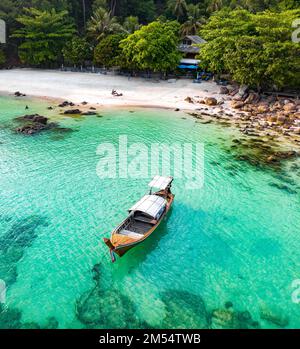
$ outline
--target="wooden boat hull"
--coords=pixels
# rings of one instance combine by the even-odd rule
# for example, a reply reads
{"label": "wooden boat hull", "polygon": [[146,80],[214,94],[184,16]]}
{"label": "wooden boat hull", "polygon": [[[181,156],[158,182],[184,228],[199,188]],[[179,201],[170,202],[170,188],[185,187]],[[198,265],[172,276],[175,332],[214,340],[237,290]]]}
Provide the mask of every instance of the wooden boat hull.
{"label": "wooden boat hull", "polygon": [[[165,218],[169,211],[173,203],[175,195],[171,193],[170,193],[166,199],[167,199],[167,204],[165,212],[162,215],[157,223],[145,234],[144,238],[141,239],[127,244],[116,246],[114,246],[111,240],[106,238],[103,239],[105,244],[109,247],[113,262],[115,261],[114,254],[116,254],[120,257],[121,257],[127,253],[128,251],[144,242],[147,238],[151,236],[158,227],[164,218]],[[114,232],[113,231],[111,236],[113,236]]]}

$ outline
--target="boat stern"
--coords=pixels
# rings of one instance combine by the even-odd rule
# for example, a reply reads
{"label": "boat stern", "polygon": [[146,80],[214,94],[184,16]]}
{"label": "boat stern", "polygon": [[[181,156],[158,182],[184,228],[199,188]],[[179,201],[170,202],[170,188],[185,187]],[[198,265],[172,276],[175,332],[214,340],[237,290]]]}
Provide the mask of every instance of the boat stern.
{"label": "boat stern", "polygon": [[103,238],[104,243],[109,247],[111,259],[113,263],[116,261],[116,257],[114,251],[115,248],[110,239],[106,238]]}

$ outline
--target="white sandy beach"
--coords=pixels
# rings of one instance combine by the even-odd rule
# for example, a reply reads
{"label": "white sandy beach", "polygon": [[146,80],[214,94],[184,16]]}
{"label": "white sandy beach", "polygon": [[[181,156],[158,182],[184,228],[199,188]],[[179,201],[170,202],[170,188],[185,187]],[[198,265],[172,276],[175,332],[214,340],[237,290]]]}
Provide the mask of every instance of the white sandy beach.
{"label": "white sandy beach", "polygon": [[[64,72],[49,70],[25,69],[15,69],[13,70],[0,70],[0,92],[13,94],[14,92],[19,91],[27,95],[48,98],[68,100],[78,103],[85,101],[91,104],[98,104],[102,106],[140,106],[151,107],[176,108],[194,110],[198,106],[184,101],[187,96],[193,97],[198,96],[202,98],[213,96],[220,99],[219,88],[214,82],[204,82],[200,84],[194,84],[192,80],[188,79],[180,79],[175,82],[147,80],[143,78],[128,78],[123,76],[82,73]],[[123,97],[113,97],[111,94],[112,89],[116,89],[118,92],[123,93]]]}

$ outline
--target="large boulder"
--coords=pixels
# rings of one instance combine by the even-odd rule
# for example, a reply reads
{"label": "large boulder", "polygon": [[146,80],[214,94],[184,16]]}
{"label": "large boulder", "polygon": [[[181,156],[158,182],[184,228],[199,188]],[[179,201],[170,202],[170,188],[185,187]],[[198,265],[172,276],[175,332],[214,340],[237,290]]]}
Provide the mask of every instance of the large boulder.
{"label": "large boulder", "polygon": [[296,105],[293,103],[287,103],[289,104],[285,104],[283,108],[285,112],[296,112],[297,108],[296,110]]}
{"label": "large boulder", "polygon": [[82,113],[82,111],[78,109],[72,109],[64,111],[64,114],[67,115],[81,115]]}
{"label": "large boulder", "polygon": [[62,108],[69,106],[72,107],[76,104],[73,103],[68,101],[65,101],[60,104],[58,106]]}
{"label": "large boulder", "polygon": [[205,104],[209,106],[216,106],[218,103],[217,99],[213,97],[209,97],[205,98]]}
{"label": "large boulder", "polygon": [[269,106],[267,103],[262,104],[258,105],[257,110],[258,113],[266,113],[270,111]]}
{"label": "large boulder", "polygon": [[193,104],[194,102],[193,98],[192,98],[188,96],[188,97],[185,98],[185,101],[189,103]]}
{"label": "large boulder", "polygon": [[245,104],[247,104],[258,103],[260,99],[260,95],[257,93],[252,92],[252,94],[251,92],[245,100]]}
{"label": "large boulder", "polygon": [[244,102],[240,101],[231,101],[231,107],[234,109],[240,109],[244,106]]}
{"label": "large boulder", "polygon": [[277,123],[280,124],[284,124],[287,120],[286,116],[282,114],[278,116],[277,117]]}
{"label": "large boulder", "polygon": [[221,86],[220,88],[220,92],[218,93],[223,94],[229,94],[229,89],[226,87],[225,86]]}
{"label": "large boulder", "polygon": [[14,93],[15,97],[24,97],[27,95],[22,93],[18,91]]}

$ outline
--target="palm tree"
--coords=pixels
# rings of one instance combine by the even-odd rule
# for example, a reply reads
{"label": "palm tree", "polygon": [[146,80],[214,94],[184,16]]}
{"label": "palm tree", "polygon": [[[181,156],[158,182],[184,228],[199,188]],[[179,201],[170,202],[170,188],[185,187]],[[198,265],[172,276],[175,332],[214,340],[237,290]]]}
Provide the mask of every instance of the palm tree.
{"label": "palm tree", "polygon": [[180,29],[181,34],[183,37],[187,35],[196,35],[199,31],[200,27],[205,23],[205,18],[201,15],[201,11],[198,5],[195,5],[191,4],[189,5],[188,6],[188,20],[184,23],[181,26],[181,31]]}
{"label": "palm tree", "polygon": [[210,4],[207,9],[209,13],[210,12],[215,12],[221,10],[221,9],[223,6],[223,0],[213,0]]}
{"label": "palm tree", "polygon": [[135,32],[136,30],[140,29],[141,25],[139,23],[138,17],[130,16],[126,18],[123,24],[123,28],[127,31],[127,33],[131,34]]}
{"label": "palm tree", "polygon": [[179,22],[179,19],[185,17],[187,13],[187,5],[185,0],[168,0],[168,7],[172,12],[175,17],[176,15],[176,17]]}
{"label": "palm tree", "polygon": [[122,26],[118,21],[116,17],[111,16],[111,13],[102,8],[98,8],[95,12],[88,24],[88,31],[95,39],[99,41],[103,39],[106,35],[117,33],[124,32],[124,28]]}

